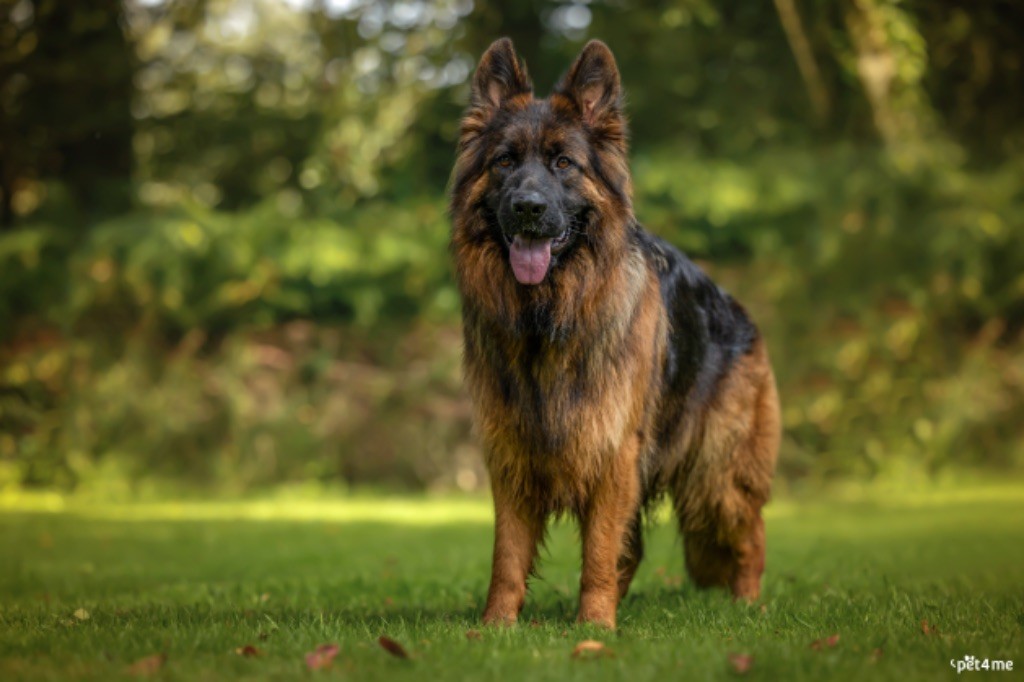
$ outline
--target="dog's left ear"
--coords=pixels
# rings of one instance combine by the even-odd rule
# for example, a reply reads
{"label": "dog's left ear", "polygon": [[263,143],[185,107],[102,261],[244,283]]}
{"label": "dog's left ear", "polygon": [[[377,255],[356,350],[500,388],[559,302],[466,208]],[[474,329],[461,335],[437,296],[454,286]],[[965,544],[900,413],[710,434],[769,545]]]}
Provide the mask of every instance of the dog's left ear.
{"label": "dog's left ear", "polygon": [[585,46],[556,89],[561,94],[567,97],[575,103],[584,122],[591,126],[599,124],[610,116],[618,117],[621,113],[622,103],[622,93],[619,74],[613,54],[606,44],[599,40],[591,40]]}

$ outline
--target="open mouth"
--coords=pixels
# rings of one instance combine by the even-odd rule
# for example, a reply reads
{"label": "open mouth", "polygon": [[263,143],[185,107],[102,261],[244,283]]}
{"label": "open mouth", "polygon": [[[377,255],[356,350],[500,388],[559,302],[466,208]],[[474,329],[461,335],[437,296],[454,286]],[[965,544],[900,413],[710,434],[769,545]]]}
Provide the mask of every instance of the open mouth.
{"label": "open mouth", "polygon": [[565,245],[569,236],[569,229],[556,236],[543,238],[526,236],[521,233],[510,238],[507,234],[503,235],[509,247],[509,260],[517,281],[522,284],[535,285],[543,281],[550,267],[552,252],[557,252],[559,248]]}
{"label": "open mouth", "polygon": [[[543,238],[551,240],[552,250],[556,252],[558,248],[565,245],[569,239],[570,231],[568,228],[553,238]],[[503,236],[507,246],[511,246],[514,242],[514,237],[502,231],[502,236]],[[542,239],[539,236],[532,239]],[[515,235],[519,237],[523,235]]]}

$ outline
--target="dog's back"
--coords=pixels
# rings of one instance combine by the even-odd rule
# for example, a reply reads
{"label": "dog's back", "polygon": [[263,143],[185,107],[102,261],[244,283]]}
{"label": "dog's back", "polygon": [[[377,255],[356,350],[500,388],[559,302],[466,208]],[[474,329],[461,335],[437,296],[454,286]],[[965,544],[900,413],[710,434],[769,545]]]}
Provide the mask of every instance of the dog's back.
{"label": "dog's back", "polygon": [[760,333],[742,306],[673,245],[637,226],[634,239],[659,279],[669,338],[664,364],[663,394],[657,418],[656,442],[649,452],[644,478],[646,503],[668,488],[673,496],[681,530],[686,538],[687,567],[698,584],[730,586],[738,597],[755,598],[759,592],[760,574],[763,569],[764,533],[759,510],[768,499],[781,430],[775,381]]}

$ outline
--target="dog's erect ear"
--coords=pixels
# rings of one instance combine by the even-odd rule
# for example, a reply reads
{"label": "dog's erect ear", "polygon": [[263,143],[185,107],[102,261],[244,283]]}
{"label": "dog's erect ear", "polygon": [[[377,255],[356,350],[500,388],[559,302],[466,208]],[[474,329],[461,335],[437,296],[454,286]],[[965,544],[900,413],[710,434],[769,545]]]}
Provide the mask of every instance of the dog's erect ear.
{"label": "dog's erect ear", "polygon": [[490,116],[508,99],[515,96],[532,92],[532,85],[527,74],[525,65],[521,64],[515,52],[512,41],[506,37],[495,41],[482,56],[473,79],[470,105]]}
{"label": "dog's erect ear", "polygon": [[589,125],[598,124],[610,116],[617,116],[621,113],[622,93],[619,74],[613,54],[606,44],[598,40],[591,40],[585,46],[557,88],[558,92],[575,102],[584,122]]}

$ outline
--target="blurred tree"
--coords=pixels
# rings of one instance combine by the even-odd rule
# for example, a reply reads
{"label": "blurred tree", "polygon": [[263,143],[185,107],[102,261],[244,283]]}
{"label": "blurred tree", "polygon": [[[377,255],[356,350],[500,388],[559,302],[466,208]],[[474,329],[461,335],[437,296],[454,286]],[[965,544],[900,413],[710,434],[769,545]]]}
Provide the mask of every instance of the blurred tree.
{"label": "blurred tree", "polygon": [[136,75],[135,115],[138,120],[136,141],[141,191],[144,202],[157,205],[173,204],[189,196],[203,203],[229,209],[249,205],[279,188],[297,186],[296,168],[311,150],[320,114],[317,85],[323,71],[316,36],[309,30],[308,17],[279,2],[226,2],[222,0],[202,0],[198,2],[157,2],[131,6],[128,23],[136,44],[140,66]]}
{"label": "blurred tree", "polygon": [[6,19],[0,27],[0,109],[4,113],[0,129],[0,221],[5,227],[12,224],[19,192],[26,192],[26,204],[38,201],[27,195],[41,191],[30,186],[35,181],[58,180],[66,186],[85,219],[125,210],[131,204],[132,132],[131,105],[135,60],[123,30],[121,0],[92,0],[87,3],[70,3],[57,0],[4,0],[0,13]]}
{"label": "blurred tree", "polygon": [[[433,410],[439,386],[457,395],[457,298],[446,257],[445,189],[471,72],[489,42],[510,35],[543,96],[588,38],[602,38],[613,48],[622,73],[632,131],[635,202],[643,223],[712,266],[764,325],[783,389],[787,442],[783,468],[789,475],[883,474],[911,462],[932,472],[949,463],[1024,464],[1024,337],[1024,99],[1022,83],[1024,5],[1008,0],[929,2],[918,0],[791,0],[755,4],[721,0],[107,0],[0,0],[0,212],[22,228],[0,235],[0,479],[5,459],[42,464],[29,479],[121,452],[132,462],[202,471],[210,448],[223,454],[221,469],[250,458],[254,481],[300,473],[314,450],[316,476],[363,476],[355,459],[332,469],[336,450],[349,442],[383,468],[412,472],[428,428],[411,427],[417,410]],[[297,319],[340,328],[323,347],[271,347],[249,335],[278,334]],[[442,468],[467,423],[461,409],[446,409],[428,458]],[[200,394],[213,401],[174,422],[167,407]],[[98,212],[125,206],[134,191],[138,210],[94,220]],[[417,341],[435,334],[443,350],[419,351]],[[286,450],[296,459],[281,469],[272,461]],[[264,360],[290,379],[267,378]],[[121,359],[129,345],[139,354],[125,367]],[[370,351],[394,342],[387,358]],[[447,357],[441,381],[433,363]],[[165,376],[171,355],[182,363]]]}
{"label": "blurred tree", "polygon": [[1020,86],[1024,79],[1024,46],[1020,38],[1024,25],[1024,4],[1010,0],[979,2],[968,0],[952,0],[940,3],[915,2],[912,7],[920,22],[920,30],[928,51],[928,68],[924,76],[924,83],[944,123],[954,135],[965,143],[974,163],[988,166],[1024,152],[1024,100]]}

